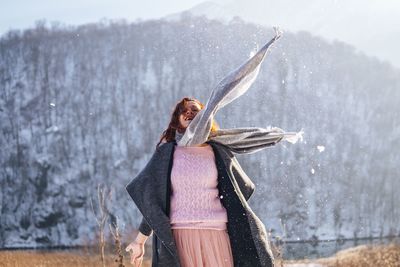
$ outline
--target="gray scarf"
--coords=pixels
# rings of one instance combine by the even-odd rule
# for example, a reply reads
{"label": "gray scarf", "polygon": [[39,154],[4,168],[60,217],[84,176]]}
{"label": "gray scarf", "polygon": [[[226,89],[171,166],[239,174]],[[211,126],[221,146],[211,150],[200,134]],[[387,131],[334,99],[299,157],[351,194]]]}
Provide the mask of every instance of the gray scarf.
{"label": "gray scarf", "polygon": [[281,32],[274,27],[276,35],[253,56],[235,70],[230,73],[220,81],[218,85],[213,89],[209,98],[205,106],[194,118],[190,123],[183,134],[176,132],[176,139],[178,146],[192,146],[202,144],[208,140],[216,141],[230,147],[234,152],[241,153],[251,153],[259,150],[267,146],[273,145],[283,140],[287,141],[291,143],[296,143],[298,139],[302,139],[303,131],[295,132],[287,132],[277,127],[260,128],[258,127],[250,127],[227,129],[220,129],[215,132],[210,133],[213,119],[217,111],[245,93],[250,87],[255,80],[259,72],[260,67],[271,45],[281,37]]}
{"label": "gray scarf", "polygon": [[175,137],[176,142],[179,142],[182,138],[184,134],[185,133],[180,133],[177,131],[176,130]]}

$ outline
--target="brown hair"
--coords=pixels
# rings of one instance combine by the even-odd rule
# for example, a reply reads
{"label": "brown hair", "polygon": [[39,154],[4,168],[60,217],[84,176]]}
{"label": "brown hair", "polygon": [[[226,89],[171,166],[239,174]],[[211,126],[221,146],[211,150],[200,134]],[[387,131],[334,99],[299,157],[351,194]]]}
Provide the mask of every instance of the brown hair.
{"label": "brown hair", "polygon": [[[156,146],[157,149],[161,143],[164,139],[167,143],[168,142],[175,140],[175,134],[178,129],[182,131],[184,130],[181,126],[179,119],[180,114],[185,110],[185,106],[187,101],[193,101],[197,103],[203,110],[204,106],[198,99],[187,97],[185,97],[177,103],[172,114],[168,127],[162,134],[160,140]],[[212,122],[212,126],[210,131],[212,132],[216,131],[219,127],[215,120],[213,118]]]}

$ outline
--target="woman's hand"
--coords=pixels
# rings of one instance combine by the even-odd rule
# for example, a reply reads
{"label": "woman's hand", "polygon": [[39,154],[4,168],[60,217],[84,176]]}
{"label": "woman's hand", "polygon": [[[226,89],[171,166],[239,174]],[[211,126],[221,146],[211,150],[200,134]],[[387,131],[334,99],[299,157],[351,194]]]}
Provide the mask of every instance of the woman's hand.
{"label": "woman's hand", "polygon": [[274,39],[276,40],[280,38],[282,34],[282,30],[278,27],[274,26],[276,27],[273,27],[274,31],[275,31],[275,35]]}
{"label": "woman's hand", "polygon": [[131,264],[135,265],[133,266],[136,267],[141,267],[145,251],[144,247],[144,243],[140,243],[135,240],[126,247],[126,251],[129,252],[130,252],[131,260]]}

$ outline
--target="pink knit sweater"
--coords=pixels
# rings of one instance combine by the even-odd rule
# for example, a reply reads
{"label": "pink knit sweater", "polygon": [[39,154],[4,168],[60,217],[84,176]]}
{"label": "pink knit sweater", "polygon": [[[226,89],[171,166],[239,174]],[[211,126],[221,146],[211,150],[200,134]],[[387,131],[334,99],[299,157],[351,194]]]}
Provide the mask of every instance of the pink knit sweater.
{"label": "pink knit sweater", "polygon": [[181,146],[176,146],[171,173],[171,191],[170,212],[171,228],[209,229],[226,230],[227,215],[226,210],[221,203],[218,192],[217,183],[218,172],[216,167],[214,153],[211,145],[201,147]]}

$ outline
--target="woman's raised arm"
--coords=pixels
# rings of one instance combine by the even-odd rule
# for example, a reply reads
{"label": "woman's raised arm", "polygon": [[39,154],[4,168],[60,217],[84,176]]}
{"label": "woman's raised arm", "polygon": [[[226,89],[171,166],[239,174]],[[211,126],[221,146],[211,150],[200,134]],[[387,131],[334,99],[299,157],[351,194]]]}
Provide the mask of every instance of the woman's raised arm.
{"label": "woman's raised arm", "polygon": [[228,147],[233,153],[242,154],[249,154],[254,153],[268,147],[273,146],[280,142],[284,140],[292,143],[296,143],[299,139],[303,140],[302,134],[304,133],[302,129],[298,132],[286,132],[280,128],[276,127],[263,128],[253,127],[248,127],[246,128],[220,129],[213,133],[211,135],[213,141],[216,141],[221,143]]}
{"label": "woman's raised arm", "polygon": [[201,144],[207,141],[211,128],[212,120],[217,111],[237,98],[246,92],[255,80],[259,72],[260,66],[264,59],[268,50],[273,43],[280,38],[281,34],[278,28],[274,28],[276,35],[253,56],[240,66],[222,79],[217,86],[213,89],[204,109],[199,112],[187,127],[183,136],[178,142],[178,146],[189,146]]}

